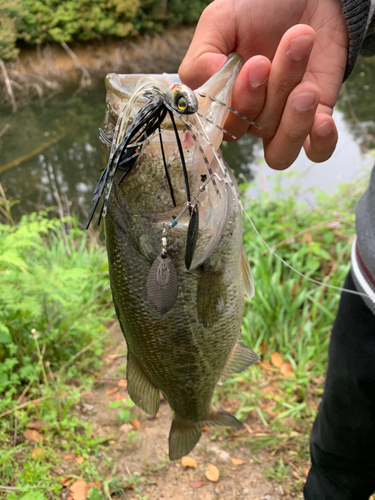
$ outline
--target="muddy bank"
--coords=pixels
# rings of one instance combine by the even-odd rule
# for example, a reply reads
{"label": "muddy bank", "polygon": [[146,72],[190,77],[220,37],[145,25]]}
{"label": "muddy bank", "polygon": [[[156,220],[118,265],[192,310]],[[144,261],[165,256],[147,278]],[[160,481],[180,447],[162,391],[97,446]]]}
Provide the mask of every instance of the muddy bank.
{"label": "muddy bank", "polygon": [[0,69],[0,106],[11,105],[14,111],[26,104],[33,99],[38,99],[42,104],[52,96],[68,87],[72,87],[73,92],[85,88],[93,86],[109,72],[130,73],[176,72],[193,36],[194,28],[188,27],[168,31],[161,35],[156,34],[140,36],[131,40],[102,39],[85,43],[77,43],[69,45],[49,44],[21,50],[20,56],[15,62],[3,64]]}

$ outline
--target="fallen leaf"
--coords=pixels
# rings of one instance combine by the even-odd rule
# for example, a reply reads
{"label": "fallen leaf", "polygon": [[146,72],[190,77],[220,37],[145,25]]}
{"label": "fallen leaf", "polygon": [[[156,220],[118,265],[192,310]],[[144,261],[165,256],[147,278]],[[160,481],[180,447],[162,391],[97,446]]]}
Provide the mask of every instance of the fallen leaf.
{"label": "fallen leaf", "polygon": [[73,500],[86,500],[89,491],[89,487],[87,483],[85,481],[81,480],[77,480],[70,486],[70,490]]}
{"label": "fallen leaf", "polygon": [[118,387],[114,387],[116,388],[108,389],[106,392],[107,395],[111,395],[117,392],[118,391]]}
{"label": "fallen leaf", "polygon": [[292,366],[289,362],[283,362],[280,368],[280,370],[281,374],[285,377],[289,377],[289,375],[295,375],[294,370]]}
{"label": "fallen leaf", "polygon": [[195,481],[191,483],[190,482],[190,487],[194,488],[192,489],[197,489],[204,485],[205,483],[205,481],[203,480],[199,480]]}
{"label": "fallen leaf", "polygon": [[69,454],[65,454],[64,456],[63,454],[63,459],[65,460],[69,460],[73,459],[73,455]]}
{"label": "fallen leaf", "polygon": [[262,341],[261,344],[261,351],[263,354],[266,350],[266,345],[264,341]]}
{"label": "fallen leaf", "polygon": [[267,360],[265,361],[261,364],[261,368],[262,367],[267,370],[273,369],[272,368],[272,367],[271,363]]}
{"label": "fallen leaf", "polygon": [[84,457],[80,456],[78,456],[77,458],[76,456],[76,461],[78,464],[82,464],[85,460]]}
{"label": "fallen leaf", "polygon": [[327,228],[330,229],[339,229],[341,227],[341,223],[338,221],[332,221],[327,223]]}
{"label": "fallen leaf", "polygon": [[119,401],[126,398],[127,397],[126,393],[122,392],[120,392],[116,393],[113,397],[114,398],[110,398],[114,401]]}
{"label": "fallen leaf", "polygon": [[43,429],[46,425],[46,423],[42,421],[30,421],[28,425],[28,428],[31,429],[39,430]]}
{"label": "fallen leaf", "polygon": [[212,482],[217,482],[219,478],[219,471],[217,467],[212,464],[208,464],[207,466],[207,470],[205,471],[205,475],[208,480]]}
{"label": "fallen leaf", "polygon": [[237,458],[231,458],[231,461],[233,465],[237,465],[236,466],[245,464],[245,461]]}
{"label": "fallen leaf", "polygon": [[88,487],[91,488],[91,487],[95,487],[99,489],[101,489],[102,485],[102,482],[100,481],[92,481],[88,483]]}
{"label": "fallen leaf", "polygon": [[271,362],[275,367],[280,368],[283,362],[281,355],[278,353],[276,352],[271,355]]}
{"label": "fallen leaf", "polygon": [[186,456],[184,456],[181,461],[181,464],[185,467],[189,467],[193,468],[197,467],[197,461],[194,459],[190,457]]}
{"label": "fallen leaf", "polygon": [[68,441],[64,439],[63,439],[59,442],[62,444],[68,444]]}
{"label": "fallen leaf", "polygon": [[201,432],[208,432],[209,431],[209,427],[203,427],[201,430]]}
{"label": "fallen leaf", "polygon": [[44,453],[43,452],[40,448],[34,448],[32,452],[32,458],[35,459],[38,457],[43,456]]}
{"label": "fallen leaf", "polygon": [[69,486],[69,485],[73,480],[73,478],[69,477],[63,477],[61,481],[61,483],[64,487]]}
{"label": "fallen leaf", "polygon": [[116,441],[115,440],[111,440],[108,442],[112,445],[115,445],[116,443]]}
{"label": "fallen leaf", "polygon": [[38,431],[34,430],[25,430],[23,433],[24,436],[26,440],[34,442],[39,442],[43,441],[43,437]]}
{"label": "fallen leaf", "polygon": [[311,466],[309,466],[304,470],[304,474],[306,478],[307,477],[309,473]]}
{"label": "fallen leaf", "polygon": [[121,379],[117,384],[118,387],[127,388],[127,380],[123,379]]}
{"label": "fallen leaf", "polygon": [[312,243],[312,237],[310,233],[306,233],[303,238],[305,242],[309,244],[310,243]]}
{"label": "fallen leaf", "polygon": [[128,490],[133,490],[135,489],[135,485],[131,483],[128,483],[123,487]]}
{"label": "fallen leaf", "polygon": [[292,475],[297,479],[300,479],[300,475],[295,471],[292,471]]}
{"label": "fallen leaf", "polygon": [[131,423],[136,430],[139,430],[141,428],[141,424],[138,419],[133,419],[132,418]]}

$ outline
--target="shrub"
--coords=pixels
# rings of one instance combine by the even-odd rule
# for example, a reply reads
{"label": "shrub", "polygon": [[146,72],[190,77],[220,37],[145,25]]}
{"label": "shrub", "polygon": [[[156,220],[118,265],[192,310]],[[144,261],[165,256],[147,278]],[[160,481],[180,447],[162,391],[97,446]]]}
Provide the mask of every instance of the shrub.
{"label": "shrub", "polygon": [[2,0],[0,3],[0,58],[6,60],[15,58],[18,52],[17,48],[14,46],[18,37],[18,32],[20,25],[19,17],[21,10],[21,0]]}
{"label": "shrub", "polygon": [[[17,227],[0,224],[0,394],[5,392],[8,397],[18,392],[21,385],[39,378],[41,374],[38,355],[31,331],[35,329],[39,336],[38,342],[41,347],[45,361],[49,362],[52,372],[56,371],[62,364],[78,351],[102,335],[106,329],[103,323],[114,316],[113,309],[105,306],[110,300],[108,288],[108,266],[104,246],[99,247],[95,242],[90,242],[87,234],[74,226],[67,233],[59,219],[49,219],[46,212],[24,216]],[[91,368],[96,366],[102,347],[98,343],[87,355],[79,360],[80,370],[89,364]],[[78,372],[73,365],[71,373]]]}

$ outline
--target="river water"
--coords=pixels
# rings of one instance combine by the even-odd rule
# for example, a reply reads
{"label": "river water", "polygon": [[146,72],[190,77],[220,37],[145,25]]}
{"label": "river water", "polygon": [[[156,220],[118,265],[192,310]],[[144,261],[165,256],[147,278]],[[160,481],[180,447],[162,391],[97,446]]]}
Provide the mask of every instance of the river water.
{"label": "river water", "polygon": [[[13,209],[14,217],[56,204],[58,198],[66,208],[79,214],[80,220],[84,220],[91,205],[92,194],[101,167],[98,128],[104,115],[105,85],[74,96],[72,90],[54,97],[42,107],[36,103],[20,110],[14,115],[8,110],[2,110],[0,116],[0,133],[7,126],[6,131],[0,139],[0,181],[8,198],[20,201]],[[314,188],[319,188],[332,193],[338,184],[353,180],[369,173],[372,166],[375,148],[375,59],[359,60],[355,71],[343,88],[334,114],[339,131],[339,142],[332,158],[323,164],[312,164],[302,152],[289,171],[292,175],[273,171],[263,162],[261,142],[254,137],[246,136],[236,143],[223,144],[223,153],[228,163],[234,170],[239,181],[250,183],[249,194],[254,198],[263,190],[275,190],[280,197],[298,184],[300,199],[314,204]]]}

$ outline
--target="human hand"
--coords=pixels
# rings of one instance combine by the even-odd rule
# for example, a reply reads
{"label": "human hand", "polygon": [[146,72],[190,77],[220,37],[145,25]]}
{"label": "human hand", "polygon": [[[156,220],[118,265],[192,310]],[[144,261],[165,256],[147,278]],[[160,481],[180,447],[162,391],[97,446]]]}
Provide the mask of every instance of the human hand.
{"label": "human hand", "polygon": [[234,115],[229,116],[225,128],[238,138],[248,131],[254,135],[262,137],[266,162],[272,169],[283,170],[294,162],[303,146],[308,157],[315,162],[325,161],[333,154],[337,140],[337,131],[332,115],[344,74],[348,51],[348,36],[346,24],[341,9],[343,4],[338,0],[215,0],[206,8],[200,19],[192,42],[179,70],[181,81],[194,89],[202,84],[224,64],[227,55],[233,52],[240,52],[245,62],[234,87],[232,102],[233,107],[261,126],[261,130],[256,129]]}

